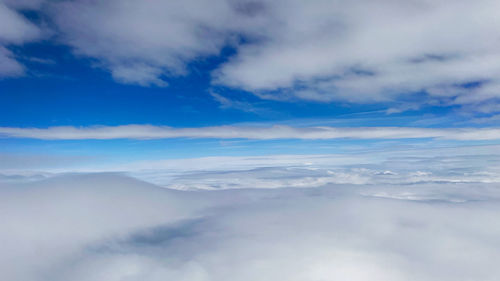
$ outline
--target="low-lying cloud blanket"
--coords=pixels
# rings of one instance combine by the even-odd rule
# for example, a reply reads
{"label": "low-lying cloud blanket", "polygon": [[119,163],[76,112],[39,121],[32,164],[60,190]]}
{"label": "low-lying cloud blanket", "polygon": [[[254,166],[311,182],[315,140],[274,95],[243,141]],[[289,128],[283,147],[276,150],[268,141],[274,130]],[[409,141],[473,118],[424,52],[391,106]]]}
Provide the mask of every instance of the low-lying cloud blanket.
{"label": "low-lying cloud blanket", "polygon": [[0,270],[5,280],[143,281],[176,280],[194,281],[203,280],[432,280],[495,280],[500,274],[496,263],[500,258],[500,204],[500,188],[495,183],[442,183],[375,185],[330,184],[316,188],[236,189],[208,191],[181,191],[164,188],[116,174],[90,174],[86,175],[65,175],[27,183],[0,183],[0,217],[4,230],[0,234],[3,244],[0,256]]}

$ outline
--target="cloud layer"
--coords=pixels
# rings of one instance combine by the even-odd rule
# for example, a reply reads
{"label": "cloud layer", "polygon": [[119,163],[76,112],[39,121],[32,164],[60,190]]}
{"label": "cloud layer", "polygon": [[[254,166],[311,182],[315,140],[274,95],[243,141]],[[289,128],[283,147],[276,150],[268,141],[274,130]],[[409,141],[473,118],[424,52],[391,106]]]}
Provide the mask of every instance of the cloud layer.
{"label": "cloud layer", "polygon": [[442,128],[438,129],[430,128],[400,127],[353,127],[349,128],[324,126],[318,127],[294,127],[279,125],[280,126],[264,127],[222,126],[214,127],[188,128],[176,128],[165,126],[139,125],[123,125],[121,126],[108,126],[78,127],[64,126],[44,128],[30,128],[0,127],[0,137],[9,138],[28,138],[48,140],[116,139],[157,139],[180,138],[206,138],[229,139],[255,139],[259,140],[282,139],[337,139],[341,138],[360,139],[398,139],[431,138],[454,140],[500,140],[500,129],[496,128]]}
{"label": "cloud layer", "polygon": [[158,187],[118,175],[96,174],[79,176],[70,175],[32,183],[18,184],[0,184],[1,225],[9,230],[0,233],[4,245],[0,257],[0,268],[4,277],[10,280],[56,281],[61,280],[93,281],[102,280],[132,280],[153,281],[169,279],[192,281],[227,280],[340,280],[450,280],[494,280],[500,273],[495,263],[499,258],[500,226],[497,219],[499,191],[497,185],[479,184],[448,185],[438,183],[413,186],[369,186],[333,185],[311,189],[238,190],[181,192]]}
{"label": "cloud layer", "polygon": [[[400,190],[400,196],[412,197],[412,191],[400,187],[401,185],[418,186],[414,188],[422,192],[428,184],[442,184],[450,187],[457,183],[457,190],[464,184],[472,183],[479,185],[500,182],[500,148],[497,144],[490,146],[467,146],[442,148],[400,148],[394,147],[377,151],[357,151],[323,155],[277,155],[234,157],[214,157],[149,161],[145,161],[108,167],[107,171],[121,171],[138,178],[166,187],[182,190],[211,190],[261,188],[266,189],[290,187],[299,188],[312,188],[338,184],[349,184],[359,186],[382,186],[387,189]],[[461,191],[449,195],[460,201]],[[86,171],[96,171],[94,168]],[[432,193],[425,196],[432,197]]]}

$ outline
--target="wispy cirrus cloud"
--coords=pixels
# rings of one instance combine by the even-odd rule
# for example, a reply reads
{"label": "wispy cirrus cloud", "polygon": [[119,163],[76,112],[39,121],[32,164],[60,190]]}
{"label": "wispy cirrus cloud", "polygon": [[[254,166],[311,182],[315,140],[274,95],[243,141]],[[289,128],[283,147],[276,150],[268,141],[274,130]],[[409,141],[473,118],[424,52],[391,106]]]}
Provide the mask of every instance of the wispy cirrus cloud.
{"label": "wispy cirrus cloud", "polygon": [[228,97],[222,95],[211,90],[210,94],[216,102],[220,105],[219,107],[223,109],[232,109],[258,114],[263,114],[271,112],[269,111],[271,110],[265,108],[259,107],[249,102],[244,101],[234,100]]}
{"label": "wispy cirrus cloud", "polygon": [[180,138],[205,138],[228,139],[253,139],[260,140],[283,139],[338,139],[342,138],[355,139],[401,139],[430,138],[454,140],[500,140],[500,128],[428,128],[406,127],[330,127],[326,126],[310,127],[295,127],[280,125],[269,127],[218,126],[193,128],[177,128],[165,126],[139,125],[122,125],[120,126],[100,126],[82,127],[62,126],[43,128],[0,127],[0,136],[4,138],[28,138],[50,140],[112,139],[157,139]]}

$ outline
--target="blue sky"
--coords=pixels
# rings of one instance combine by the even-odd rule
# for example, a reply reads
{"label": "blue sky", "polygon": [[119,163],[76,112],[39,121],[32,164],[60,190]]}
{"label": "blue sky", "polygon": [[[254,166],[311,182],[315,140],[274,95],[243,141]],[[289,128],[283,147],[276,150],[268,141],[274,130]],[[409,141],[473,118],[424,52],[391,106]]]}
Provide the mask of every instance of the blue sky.
{"label": "blue sky", "polygon": [[[293,119],[324,119],[330,121],[337,118],[344,119],[364,118],[369,120],[359,120],[350,126],[369,125],[376,118],[380,125],[401,125],[400,117],[419,118],[423,113],[434,114],[432,108],[417,112],[407,112],[390,116],[386,115],[387,104],[363,104],[329,103],[309,101],[283,101],[263,100],[246,91],[211,85],[210,74],[223,62],[227,60],[231,53],[194,62],[189,65],[189,72],[184,76],[167,78],[169,86],[165,87],[121,84],[114,81],[107,71],[92,66],[92,59],[75,57],[67,47],[45,43],[32,43],[15,50],[22,55],[50,60],[49,64],[27,62],[28,71],[24,76],[1,80],[2,94],[1,98],[2,111],[1,122],[2,126],[30,127],[43,127],[69,125],[75,126],[141,124],[166,125],[176,127],[193,127],[223,125],[248,122],[268,122],[283,123]],[[246,108],[226,107],[209,93],[218,93],[233,102],[241,102]],[[318,125],[323,120],[317,120]]]}
{"label": "blue sky", "polygon": [[[2,23],[0,30],[0,100],[1,154],[8,155],[51,154],[110,161],[143,159],[279,154],[336,153],[344,151],[389,148],[396,143],[398,147],[477,145],[497,143],[500,137],[496,128],[500,111],[499,92],[500,54],[494,1],[480,1],[476,3],[421,3],[416,6],[406,3],[365,3],[361,6],[328,2],[302,2],[218,1],[209,9],[203,9],[203,3],[193,0],[181,5],[159,1],[149,3],[110,1],[105,4],[88,1],[19,1],[1,0]],[[152,130],[196,128],[196,134],[177,132],[175,136],[157,137],[125,127],[119,129],[122,136],[88,136],[70,136],[68,130],[79,129],[88,130],[100,126],[116,127],[129,125],[156,126]],[[284,131],[273,137],[252,135],[255,128],[270,128],[277,125],[296,130],[292,135]],[[313,130],[319,126],[341,130],[326,137],[316,135],[301,139],[300,130]],[[398,128],[444,129],[439,132],[414,132],[407,136],[398,135]],[[371,130],[363,127],[391,128],[391,133],[370,136]],[[63,136],[51,138],[52,128],[61,127]],[[43,136],[25,131],[34,129],[46,130]],[[372,9],[382,9],[387,16],[371,13]],[[353,128],[358,132],[343,134],[342,128]],[[214,127],[217,132],[207,137],[207,127]],[[238,132],[236,136],[227,136],[235,127]],[[448,131],[466,128],[467,133]],[[410,20],[401,15],[412,15]]]}
{"label": "blue sky", "polygon": [[3,280],[28,281],[256,281],[341,281],[443,281],[498,280],[500,275],[500,125],[500,0],[21,0],[0,0],[0,242],[0,273]]}

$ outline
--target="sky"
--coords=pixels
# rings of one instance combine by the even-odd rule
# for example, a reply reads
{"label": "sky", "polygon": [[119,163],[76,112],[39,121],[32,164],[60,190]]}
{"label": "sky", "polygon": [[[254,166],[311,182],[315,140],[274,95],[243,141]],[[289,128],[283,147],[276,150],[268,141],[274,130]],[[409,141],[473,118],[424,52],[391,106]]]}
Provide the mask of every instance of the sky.
{"label": "sky", "polygon": [[309,0],[147,0],[0,0],[0,241],[0,273],[9,281],[150,281],[171,280],[202,281],[249,280],[334,281],[497,280],[500,273],[494,261],[500,258],[499,192],[500,173],[500,1],[494,0]]}
{"label": "sky", "polygon": [[1,23],[0,38],[0,158],[54,156],[105,160],[111,163],[127,153],[125,161],[146,160],[150,157],[172,159],[217,156],[239,156],[306,153],[321,154],[336,153],[363,142],[365,147],[377,146],[389,140],[405,145],[432,141],[433,145],[476,145],[482,142],[498,143],[500,59],[498,1],[365,1],[353,3],[346,1],[248,1],[241,0],[197,1],[87,1],[1,0],[0,5]]}

